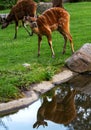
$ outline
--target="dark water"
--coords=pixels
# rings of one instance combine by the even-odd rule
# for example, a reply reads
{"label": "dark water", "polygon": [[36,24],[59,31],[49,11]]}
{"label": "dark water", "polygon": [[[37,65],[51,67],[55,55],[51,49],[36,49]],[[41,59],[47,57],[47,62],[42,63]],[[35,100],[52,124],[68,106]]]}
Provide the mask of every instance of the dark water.
{"label": "dark water", "polygon": [[[50,91],[45,94],[41,96],[39,100],[28,107],[17,112],[13,114],[6,116],[0,118],[0,130],[30,130],[34,129],[33,126],[37,128],[37,126],[39,130],[44,130],[42,129],[48,130],[52,129],[53,130],[91,130],[91,75],[80,75],[78,76],[77,76],[71,80],[61,85],[56,87]],[[43,123],[44,125],[46,127],[43,127]],[[39,128],[38,126],[39,124]]]}

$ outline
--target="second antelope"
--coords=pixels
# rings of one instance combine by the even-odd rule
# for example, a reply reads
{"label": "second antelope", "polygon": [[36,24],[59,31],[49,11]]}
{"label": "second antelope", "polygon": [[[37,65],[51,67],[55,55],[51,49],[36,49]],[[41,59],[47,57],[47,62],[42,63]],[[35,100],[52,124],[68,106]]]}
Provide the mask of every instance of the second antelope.
{"label": "second antelope", "polygon": [[0,28],[4,29],[5,28],[13,21],[15,22],[15,32],[14,39],[18,38],[17,37],[18,25],[20,20],[21,20],[24,28],[25,28],[29,35],[33,35],[31,34],[30,33],[26,27],[26,26],[23,21],[23,17],[26,16],[30,16],[34,17],[36,13],[37,4],[32,0],[18,0],[17,2],[12,8],[10,12],[7,17],[2,24],[2,27]]}
{"label": "second antelope", "polygon": [[52,35],[51,37],[52,31],[58,30],[56,31],[58,31],[62,34],[64,38],[64,42],[63,53],[64,55],[66,47],[67,39],[70,41],[72,53],[74,53],[74,47],[71,34],[70,33],[69,24],[70,20],[70,16],[68,12],[67,11],[63,9],[58,7],[54,7],[54,8],[49,9],[46,11],[41,15],[37,18],[32,17],[28,16],[24,17],[24,22],[29,22],[31,28],[33,32],[37,34],[38,36],[38,57],[40,54],[40,46],[43,34],[44,35],[47,37],[49,45],[51,49],[52,53],[52,57],[56,56],[55,55],[52,45]]}

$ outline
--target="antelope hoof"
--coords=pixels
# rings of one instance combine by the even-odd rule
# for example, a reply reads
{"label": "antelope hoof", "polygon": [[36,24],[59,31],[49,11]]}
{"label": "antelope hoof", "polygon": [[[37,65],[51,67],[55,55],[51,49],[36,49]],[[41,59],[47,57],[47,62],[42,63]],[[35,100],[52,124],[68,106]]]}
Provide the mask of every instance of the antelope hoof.
{"label": "antelope hoof", "polygon": [[41,54],[38,54],[38,58],[40,55]]}
{"label": "antelope hoof", "polygon": [[72,56],[75,52],[76,51],[72,51]]}
{"label": "antelope hoof", "polygon": [[52,55],[52,58],[55,58],[55,55]]}
{"label": "antelope hoof", "polygon": [[33,32],[28,34],[30,35],[28,36],[33,36]]}
{"label": "antelope hoof", "polygon": [[65,52],[65,51],[63,51],[62,53],[64,56]]}
{"label": "antelope hoof", "polygon": [[14,40],[17,39],[16,35],[15,37],[14,35]]}
{"label": "antelope hoof", "polygon": [[33,36],[33,34],[29,34],[29,36]]}

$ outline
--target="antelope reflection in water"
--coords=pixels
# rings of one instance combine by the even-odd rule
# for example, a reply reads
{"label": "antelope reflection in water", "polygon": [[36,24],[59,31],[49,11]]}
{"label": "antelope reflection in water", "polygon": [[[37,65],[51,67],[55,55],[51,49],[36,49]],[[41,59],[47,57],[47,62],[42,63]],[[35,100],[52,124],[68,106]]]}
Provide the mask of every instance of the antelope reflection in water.
{"label": "antelope reflection in water", "polygon": [[37,128],[41,125],[46,126],[48,126],[47,122],[43,120],[49,120],[59,124],[64,124],[66,125],[70,123],[76,116],[76,111],[74,98],[76,94],[76,90],[69,90],[65,97],[63,98],[59,101],[57,99],[57,95],[53,96],[51,101],[48,101],[47,97],[45,97],[43,98],[43,102],[39,109],[38,108],[37,117],[37,121],[34,123],[33,128],[34,128],[38,127]]}

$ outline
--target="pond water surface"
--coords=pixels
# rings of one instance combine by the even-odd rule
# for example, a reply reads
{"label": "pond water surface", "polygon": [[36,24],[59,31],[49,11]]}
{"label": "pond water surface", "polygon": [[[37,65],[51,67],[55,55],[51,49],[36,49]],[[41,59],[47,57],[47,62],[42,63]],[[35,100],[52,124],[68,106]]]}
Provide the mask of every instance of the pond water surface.
{"label": "pond water surface", "polygon": [[[31,130],[35,129],[33,127],[38,127],[39,130],[44,130],[42,129],[48,130],[52,129],[53,130],[91,130],[91,75],[79,75],[81,76],[77,76],[73,79],[61,85],[54,88],[45,94],[41,96],[39,100],[28,107],[24,109],[22,109],[15,113],[9,115],[3,116],[5,117],[0,117],[0,130]],[[44,124],[45,127],[44,128],[42,124]],[[39,127],[37,126],[40,125]]]}

